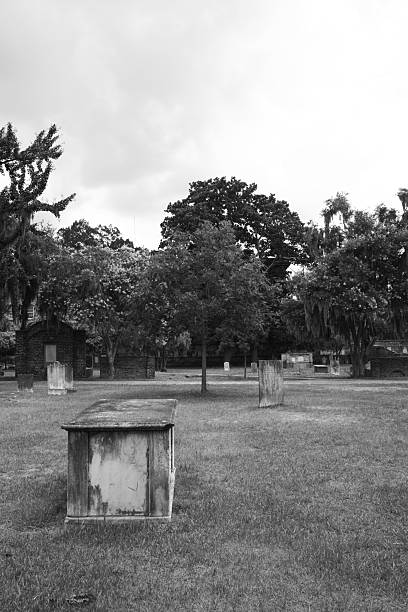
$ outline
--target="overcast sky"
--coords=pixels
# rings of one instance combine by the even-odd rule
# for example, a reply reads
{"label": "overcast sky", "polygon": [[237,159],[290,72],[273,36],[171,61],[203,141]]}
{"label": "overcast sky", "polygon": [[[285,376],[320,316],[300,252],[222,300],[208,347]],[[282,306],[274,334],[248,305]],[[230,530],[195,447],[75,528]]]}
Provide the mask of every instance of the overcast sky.
{"label": "overcast sky", "polygon": [[397,189],[408,186],[407,144],[408,140],[407,0],[115,0],[10,0],[2,3],[0,50],[1,91],[0,124],[13,123],[23,144],[27,144],[37,132],[56,122],[65,152],[58,162],[47,192],[50,199],[76,192],[76,199],[61,216],[60,227],[84,217],[92,224],[113,224],[138,245],[156,248],[160,238],[160,224],[168,203],[187,196],[189,181],[230,175],[257,184],[259,192],[285,199],[304,221],[317,218],[325,200],[340,191],[347,192],[354,207],[372,209],[381,202],[398,207]]}

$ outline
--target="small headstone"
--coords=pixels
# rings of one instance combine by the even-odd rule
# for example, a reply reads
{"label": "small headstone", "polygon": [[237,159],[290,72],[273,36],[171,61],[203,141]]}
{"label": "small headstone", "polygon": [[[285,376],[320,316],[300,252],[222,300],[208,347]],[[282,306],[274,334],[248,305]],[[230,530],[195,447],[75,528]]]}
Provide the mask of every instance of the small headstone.
{"label": "small headstone", "polygon": [[257,362],[251,362],[251,373],[253,374],[257,374],[258,370],[258,367]]}
{"label": "small headstone", "polygon": [[281,360],[273,360],[269,361],[263,360],[259,360],[259,407],[271,407],[279,405],[283,403],[284,396],[283,383],[283,372]]}
{"label": "small headstone", "polygon": [[17,378],[18,391],[21,392],[26,392],[33,393],[33,374],[19,374]]}
{"label": "small headstone", "polygon": [[330,373],[333,375],[339,375],[340,373],[340,368],[339,361],[334,359],[330,361]]}
{"label": "small headstone", "polygon": [[65,383],[65,365],[57,361],[55,362],[48,363],[47,368],[48,394],[51,395],[64,395],[68,392]]}
{"label": "small headstone", "polygon": [[71,393],[76,391],[75,387],[74,389],[73,369],[72,365],[65,365],[65,386],[68,393]]}
{"label": "small headstone", "polygon": [[229,372],[230,370],[230,366],[229,362],[224,362],[224,370],[225,372]]}

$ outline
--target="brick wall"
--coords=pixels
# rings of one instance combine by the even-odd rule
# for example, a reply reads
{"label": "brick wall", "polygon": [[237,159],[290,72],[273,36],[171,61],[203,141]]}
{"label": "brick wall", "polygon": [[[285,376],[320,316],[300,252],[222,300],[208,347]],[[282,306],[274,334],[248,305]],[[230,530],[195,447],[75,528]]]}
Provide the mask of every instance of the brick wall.
{"label": "brick wall", "polygon": [[86,377],[86,334],[84,330],[73,330],[73,375],[75,379],[82,378]]}
{"label": "brick wall", "polygon": [[45,358],[45,344],[56,345],[56,360],[69,365],[73,367],[74,378],[85,378],[85,356],[86,352],[85,335],[84,330],[75,330],[70,326],[64,323],[53,325],[42,321],[29,326],[24,330],[16,331],[16,375],[23,373],[32,373],[36,379],[45,380],[47,376]]}
{"label": "brick wall", "polygon": [[[115,379],[128,380],[138,380],[153,379],[155,376],[155,360],[153,356],[139,356],[117,355],[115,359]],[[106,356],[101,356],[100,361],[100,377],[105,379],[109,377],[108,361]]]}
{"label": "brick wall", "polygon": [[377,357],[371,359],[371,377],[378,378],[386,378],[400,376],[408,376],[408,356],[393,356],[391,357]]}

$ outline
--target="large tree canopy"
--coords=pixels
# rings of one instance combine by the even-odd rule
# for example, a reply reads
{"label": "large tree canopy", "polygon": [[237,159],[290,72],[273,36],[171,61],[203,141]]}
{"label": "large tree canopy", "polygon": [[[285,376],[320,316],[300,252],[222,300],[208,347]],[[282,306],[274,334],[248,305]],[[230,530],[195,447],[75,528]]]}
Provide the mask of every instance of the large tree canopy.
{"label": "large tree canopy", "polygon": [[235,178],[217,177],[209,180],[192,182],[189,187],[189,193],[186,198],[169,204],[166,210],[167,215],[161,225],[163,237],[161,247],[165,246],[175,232],[193,233],[205,220],[216,226],[227,220],[233,228],[235,239],[242,247],[245,254],[256,254],[264,265],[269,277],[273,279],[285,277],[287,270],[291,264],[300,262],[303,257],[304,227],[297,214],[291,211],[286,201],[276,199],[274,195],[267,196],[256,193],[257,184],[248,184]]}
{"label": "large tree canopy", "polygon": [[309,271],[297,277],[298,291],[305,308],[307,326],[316,338],[342,337],[351,350],[354,377],[363,375],[367,352],[384,322],[392,322],[395,329],[401,332],[405,323],[408,300],[408,276],[407,271],[408,231],[398,214],[381,205],[374,214],[353,211],[349,218],[345,236],[340,246],[331,250],[318,259]]}
{"label": "large tree canopy", "polygon": [[6,284],[6,293],[7,299],[14,323],[22,328],[26,326],[28,319],[28,309],[37,296],[41,283],[46,279],[48,272],[48,261],[58,248],[54,238],[54,231],[50,226],[32,224],[22,237],[21,235],[13,245],[9,246],[4,253]]}
{"label": "large tree canopy", "polygon": [[119,249],[125,246],[130,248],[134,248],[133,243],[128,239],[123,238],[118,228],[111,225],[107,226],[100,225],[96,227],[90,226],[89,222],[84,219],[81,219],[73,222],[71,226],[58,230],[57,235],[60,241],[63,246],[79,250],[86,247],[91,247],[95,246],[114,249]]}
{"label": "large tree canopy", "polygon": [[74,194],[53,203],[48,203],[41,198],[46,188],[55,160],[61,156],[63,150],[58,143],[58,129],[53,125],[46,131],[42,131],[27,148],[21,148],[13,126],[11,124],[0,130],[0,172],[6,184],[0,191],[0,321],[12,305],[13,319],[24,323],[27,305],[38,289],[38,258],[40,250],[40,235],[33,223],[34,213],[48,211],[58,217],[73,198]]}
{"label": "large tree canopy", "polygon": [[42,313],[49,318],[54,317],[67,320],[86,329],[90,335],[101,342],[106,352],[109,364],[111,378],[114,374],[114,362],[117,350],[122,342],[130,346],[137,335],[137,326],[142,324],[141,318],[135,316],[135,301],[144,291],[143,275],[149,258],[148,252],[140,250],[136,252],[126,248],[116,250],[98,247],[87,247],[79,251],[61,248],[49,261],[47,281],[42,284],[39,296],[39,303]]}
{"label": "large tree canopy", "polygon": [[241,249],[236,243],[234,231],[230,223],[225,221],[216,226],[206,220],[194,232],[174,233],[164,250],[158,252],[155,257],[156,275],[173,308],[174,325],[178,326],[178,331],[189,331],[192,337],[200,340],[202,356],[202,392],[206,392],[206,362],[207,348],[210,341],[242,344],[265,332],[271,315],[269,304],[271,287],[265,275],[262,263],[254,256],[245,257]]}
{"label": "large tree canopy", "polygon": [[75,193],[52,204],[40,199],[46,188],[51,173],[53,169],[53,162],[62,155],[62,149],[58,142],[58,132],[56,126],[52,125],[47,131],[41,131],[27,148],[22,148],[17,138],[13,125],[9,124],[0,130],[0,174],[8,178],[8,183],[0,192],[0,249],[2,249],[15,241],[31,223],[32,217],[36,212],[47,211],[58,217],[74,197]]}

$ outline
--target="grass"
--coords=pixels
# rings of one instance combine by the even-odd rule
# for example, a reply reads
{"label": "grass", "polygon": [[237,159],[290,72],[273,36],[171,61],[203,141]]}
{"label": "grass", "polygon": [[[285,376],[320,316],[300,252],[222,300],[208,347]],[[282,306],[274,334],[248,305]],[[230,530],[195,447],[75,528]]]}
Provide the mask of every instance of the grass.
{"label": "grass", "polygon": [[[408,385],[402,381],[382,382],[323,380],[287,382],[285,404],[277,409],[257,409],[257,388],[255,382],[212,383],[205,401],[199,394],[199,381],[188,384],[117,385],[81,383],[77,393],[62,397],[47,397],[45,385],[36,387],[33,397],[18,396],[13,382],[0,383],[0,609],[7,612],[87,609],[105,611],[281,611],[395,611],[407,609],[408,581],[408,486],[407,481]],[[59,426],[97,398],[118,397],[175,397],[179,402],[176,432],[176,483],[172,523],[94,526],[64,531],[67,434]]]}

